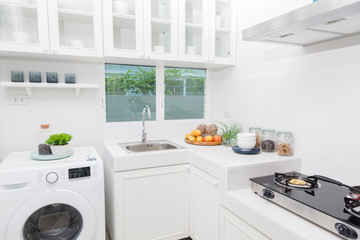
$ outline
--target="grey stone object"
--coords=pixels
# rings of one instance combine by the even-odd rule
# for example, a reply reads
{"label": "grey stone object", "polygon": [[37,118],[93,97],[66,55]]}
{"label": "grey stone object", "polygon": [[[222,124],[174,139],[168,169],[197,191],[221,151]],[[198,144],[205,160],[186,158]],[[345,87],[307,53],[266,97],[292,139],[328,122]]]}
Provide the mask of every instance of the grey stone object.
{"label": "grey stone object", "polygon": [[11,71],[11,81],[14,82],[24,82],[24,76],[23,71]]}
{"label": "grey stone object", "polygon": [[29,72],[29,82],[38,83],[40,83],[42,81],[41,78],[41,72]]}
{"label": "grey stone object", "polygon": [[58,73],[56,72],[46,72],[46,77],[47,83],[58,83]]}
{"label": "grey stone object", "polygon": [[76,83],[76,81],[75,74],[73,73],[65,73],[65,83],[69,83],[72,84]]}

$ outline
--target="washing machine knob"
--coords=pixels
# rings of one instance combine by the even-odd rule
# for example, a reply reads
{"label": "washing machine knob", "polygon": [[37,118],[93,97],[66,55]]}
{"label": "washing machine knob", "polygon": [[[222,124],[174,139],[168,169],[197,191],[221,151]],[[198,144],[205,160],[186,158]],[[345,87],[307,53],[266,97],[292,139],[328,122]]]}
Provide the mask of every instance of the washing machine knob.
{"label": "washing machine knob", "polygon": [[53,183],[57,182],[58,178],[59,178],[57,173],[55,172],[49,172],[46,176],[46,181],[49,183]]}

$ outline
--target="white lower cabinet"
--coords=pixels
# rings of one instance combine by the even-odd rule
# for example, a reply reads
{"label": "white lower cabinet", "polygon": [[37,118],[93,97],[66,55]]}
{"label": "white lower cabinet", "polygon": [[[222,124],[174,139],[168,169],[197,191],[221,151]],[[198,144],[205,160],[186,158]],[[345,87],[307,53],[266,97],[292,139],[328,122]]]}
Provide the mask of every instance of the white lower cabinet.
{"label": "white lower cabinet", "polygon": [[221,206],[220,209],[220,236],[219,240],[270,240],[270,238],[269,238],[247,223],[229,211],[225,208]]}
{"label": "white lower cabinet", "polygon": [[152,168],[121,172],[116,172],[114,180],[114,205],[115,221],[113,222],[115,230],[112,235],[112,240],[148,240],[146,239],[177,240],[189,236],[189,177],[190,167],[187,163],[182,165],[178,165]]}
{"label": "white lower cabinet", "polygon": [[191,169],[191,179],[190,202],[190,235],[193,240],[218,240],[219,238],[219,188],[217,179],[196,167],[192,166]]}

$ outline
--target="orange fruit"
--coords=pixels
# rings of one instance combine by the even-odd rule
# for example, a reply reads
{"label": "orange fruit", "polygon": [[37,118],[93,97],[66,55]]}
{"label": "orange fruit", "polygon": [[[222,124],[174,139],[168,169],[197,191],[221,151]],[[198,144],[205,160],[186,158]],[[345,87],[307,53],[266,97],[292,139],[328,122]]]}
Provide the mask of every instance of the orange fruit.
{"label": "orange fruit", "polygon": [[222,138],[220,135],[214,135],[213,137],[213,141],[216,142],[221,142]]}
{"label": "orange fruit", "polygon": [[189,133],[188,132],[185,136],[185,139],[189,139],[190,136],[193,136]]}
{"label": "orange fruit", "polygon": [[192,129],[191,134],[195,137],[200,136],[201,135],[201,131],[197,129],[193,130]]}
{"label": "orange fruit", "polygon": [[191,136],[187,139],[190,141],[195,141],[195,137],[193,136]]}
{"label": "orange fruit", "polygon": [[213,137],[210,135],[206,135],[203,140],[205,141],[203,142],[212,142],[213,141]]}
{"label": "orange fruit", "polygon": [[198,136],[197,138],[196,136],[196,142],[203,142],[203,140],[202,136]]}

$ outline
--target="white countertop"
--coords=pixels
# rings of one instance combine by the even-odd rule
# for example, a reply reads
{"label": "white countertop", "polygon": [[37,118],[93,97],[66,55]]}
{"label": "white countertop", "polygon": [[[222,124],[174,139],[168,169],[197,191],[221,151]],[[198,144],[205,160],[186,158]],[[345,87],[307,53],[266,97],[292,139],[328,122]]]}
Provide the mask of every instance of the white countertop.
{"label": "white countertop", "polygon": [[290,240],[288,239],[297,240],[336,240],[343,239],[321,227],[297,215],[286,209],[281,207],[276,204],[261,197],[254,193],[250,188],[243,189],[229,192],[222,199],[222,204],[232,212],[247,222],[272,239],[281,240]]}

